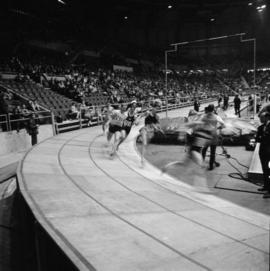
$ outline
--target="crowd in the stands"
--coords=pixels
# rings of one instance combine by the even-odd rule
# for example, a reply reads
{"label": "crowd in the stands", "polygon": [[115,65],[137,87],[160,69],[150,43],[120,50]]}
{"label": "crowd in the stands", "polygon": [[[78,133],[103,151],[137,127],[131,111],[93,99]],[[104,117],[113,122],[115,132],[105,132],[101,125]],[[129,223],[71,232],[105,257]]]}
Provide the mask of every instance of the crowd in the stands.
{"label": "crowd in the stands", "polygon": [[[12,58],[7,61],[2,61],[0,69],[7,72],[13,72],[17,74],[16,80],[20,82],[31,80],[55,91],[71,99],[84,106],[93,106],[92,111],[97,114],[97,104],[91,103],[91,97],[96,96],[109,97],[108,102],[112,104],[120,103],[135,99],[139,102],[150,102],[160,105],[165,104],[165,96],[169,97],[169,102],[177,103],[190,102],[211,97],[217,98],[223,95],[239,93],[252,84],[252,73],[245,74],[245,78],[242,76],[223,76],[218,71],[206,72],[202,70],[181,72],[171,70],[168,74],[167,89],[164,78],[165,76],[164,71],[153,71],[145,73],[140,73],[106,69],[104,68],[94,69],[86,65],[75,65],[69,64],[59,61],[47,61],[43,59],[23,60],[16,58]],[[31,112],[37,110],[38,105],[34,105],[34,101],[26,105],[21,104],[11,108],[5,106],[3,101],[9,100],[1,94],[2,108],[7,108],[7,112],[12,113],[16,116],[25,116]],[[267,71],[257,72],[257,78],[256,82],[260,87],[260,91],[267,91],[270,80],[270,72]],[[80,117],[76,110],[71,109],[67,118],[73,116]],[[77,108],[75,103],[72,108]]]}
{"label": "crowd in the stands", "polygon": [[[10,129],[15,130],[18,132],[23,128],[25,127],[25,123],[28,118],[29,118],[31,114],[36,113],[41,111],[41,107],[37,104],[36,100],[32,100],[26,101],[15,95],[11,92],[9,91],[5,91],[0,89],[0,120],[1,124],[0,126],[4,131],[8,130],[7,123],[9,122],[11,126]],[[10,114],[8,118],[7,119],[7,114]],[[16,121],[16,120],[20,120],[21,121]]]}
{"label": "crowd in the stands", "polygon": [[[160,72],[153,72],[145,74],[138,74],[120,71],[114,71],[102,69],[92,70],[88,67],[84,66],[60,65],[46,64],[43,65],[35,63],[23,62],[13,57],[9,70],[18,71],[18,80],[26,80],[30,78],[36,82],[40,82],[61,94],[80,102],[95,94],[109,96],[111,104],[121,102],[123,96],[127,97],[131,99],[144,100],[150,97],[155,98],[164,98],[165,94],[165,90],[164,73]],[[224,87],[217,80],[215,75],[211,74],[179,74],[173,72],[168,74],[167,93],[168,96],[176,98],[179,102],[185,100],[182,98],[195,97],[203,98],[207,96],[211,96],[224,91]]]}

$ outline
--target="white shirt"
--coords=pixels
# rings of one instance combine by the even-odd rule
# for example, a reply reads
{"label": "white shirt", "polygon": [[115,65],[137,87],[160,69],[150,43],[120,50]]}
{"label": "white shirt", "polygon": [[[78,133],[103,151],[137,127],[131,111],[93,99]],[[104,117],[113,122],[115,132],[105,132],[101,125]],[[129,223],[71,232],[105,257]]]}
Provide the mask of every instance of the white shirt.
{"label": "white shirt", "polygon": [[121,113],[121,111],[119,110],[113,110],[110,117],[111,118],[110,120],[110,124],[120,126],[122,126],[123,122],[126,118],[127,117],[126,113]]}

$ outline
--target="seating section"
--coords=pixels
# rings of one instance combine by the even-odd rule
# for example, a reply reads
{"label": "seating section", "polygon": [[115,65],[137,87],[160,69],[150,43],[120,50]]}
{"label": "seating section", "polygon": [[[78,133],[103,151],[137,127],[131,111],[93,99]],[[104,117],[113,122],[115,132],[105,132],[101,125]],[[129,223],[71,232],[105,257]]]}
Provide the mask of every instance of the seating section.
{"label": "seating section", "polygon": [[[108,68],[94,68],[87,64],[79,66],[64,62],[54,63],[52,65],[49,59],[22,59],[16,58],[6,59],[0,67],[1,71],[11,71],[14,79],[6,79],[1,81],[2,85],[7,87],[29,100],[36,100],[37,103],[47,109],[54,112],[55,116],[59,117],[63,120],[69,118],[69,112],[73,103],[73,108],[78,112],[81,105],[83,109],[88,106],[95,108],[109,104],[117,104],[130,101],[135,99],[142,104],[165,105],[166,101],[166,95],[169,104],[193,103],[195,99],[200,100],[211,98],[216,98],[235,94],[246,95],[248,91],[253,91],[248,87],[252,85],[253,73],[241,73],[241,65],[233,66],[226,69],[207,68],[208,66],[178,71],[172,70],[168,73],[166,86],[165,83],[164,72],[157,70],[153,70],[146,72],[139,71],[129,72],[112,70]],[[270,71],[257,71],[257,93],[260,94],[262,100],[269,96],[270,76]]]}
{"label": "seating section", "polygon": [[36,100],[38,104],[48,110],[52,111],[56,116],[60,116],[64,119],[66,119],[66,116],[71,106],[74,101],[49,89],[45,88],[39,84],[34,83],[31,81],[20,82],[13,80],[2,80],[0,83],[3,86],[15,91],[15,93],[22,96],[27,99],[32,100]]}

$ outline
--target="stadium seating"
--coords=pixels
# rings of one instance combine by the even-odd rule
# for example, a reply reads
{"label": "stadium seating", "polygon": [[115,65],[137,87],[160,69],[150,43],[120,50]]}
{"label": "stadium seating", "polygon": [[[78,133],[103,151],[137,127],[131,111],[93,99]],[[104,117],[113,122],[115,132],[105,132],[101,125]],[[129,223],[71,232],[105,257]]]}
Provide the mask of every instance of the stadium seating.
{"label": "stadium seating", "polygon": [[29,100],[36,100],[38,104],[48,110],[52,111],[57,116],[61,116],[62,119],[66,119],[66,116],[69,110],[71,105],[74,101],[59,94],[49,89],[47,89],[42,86],[31,81],[20,82],[13,80],[0,80],[0,84],[8,89],[13,90],[17,94],[22,97]]}

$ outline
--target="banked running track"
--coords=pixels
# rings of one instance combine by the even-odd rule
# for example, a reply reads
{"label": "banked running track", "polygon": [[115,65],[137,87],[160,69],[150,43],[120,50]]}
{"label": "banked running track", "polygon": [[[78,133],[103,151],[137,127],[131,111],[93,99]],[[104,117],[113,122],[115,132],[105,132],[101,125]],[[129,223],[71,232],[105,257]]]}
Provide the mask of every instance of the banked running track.
{"label": "banked running track", "polygon": [[192,187],[174,179],[167,175],[161,175],[160,170],[147,163],[141,168],[140,159],[135,147],[135,141],[139,127],[135,128],[120,148],[117,156],[113,159],[109,158],[105,137],[101,135],[101,127],[94,127],[63,134],[50,138],[29,151],[22,162],[19,177],[20,189],[36,218],[66,254],[80,270],[163,270],[269,270],[269,217],[244,208],[210,194],[200,193]]}

